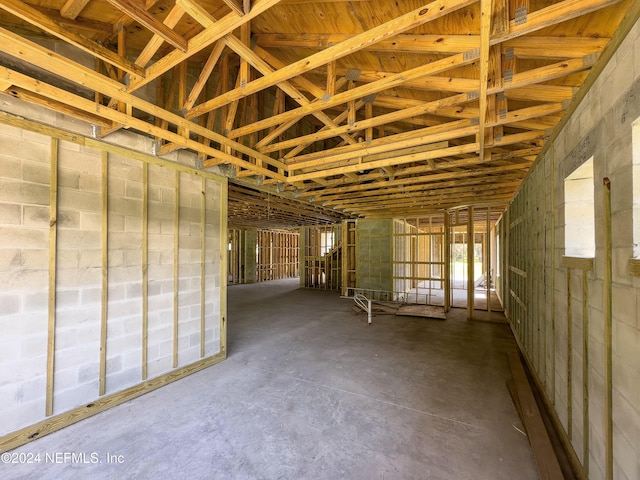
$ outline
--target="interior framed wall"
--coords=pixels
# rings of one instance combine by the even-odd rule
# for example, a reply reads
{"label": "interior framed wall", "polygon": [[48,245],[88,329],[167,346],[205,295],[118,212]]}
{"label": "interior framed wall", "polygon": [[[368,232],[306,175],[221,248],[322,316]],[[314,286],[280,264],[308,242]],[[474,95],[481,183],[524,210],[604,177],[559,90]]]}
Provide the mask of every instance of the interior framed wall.
{"label": "interior framed wall", "polygon": [[149,154],[151,139],[125,131],[112,134],[109,143],[91,137],[90,126],[71,123],[50,112],[32,107],[24,114],[35,114],[52,127],[0,111],[0,141],[4,147],[0,160],[0,278],[4,286],[0,299],[0,375],[1,379],[0,450],[10,449],[221,361],[226,357],[227,179],[178,162],[165,160]]}

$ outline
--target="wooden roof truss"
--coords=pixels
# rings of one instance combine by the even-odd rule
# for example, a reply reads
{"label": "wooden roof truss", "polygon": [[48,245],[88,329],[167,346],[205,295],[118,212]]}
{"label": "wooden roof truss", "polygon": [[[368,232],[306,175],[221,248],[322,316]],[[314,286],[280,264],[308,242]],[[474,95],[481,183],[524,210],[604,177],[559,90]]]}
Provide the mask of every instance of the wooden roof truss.
{"label": "wooden roof truss", "polygon": [[[197,152],[205,169],[222,164],[234,181],[290,198],[282,206],[293,211],[287,222],[311,223],[314,212],[321,223],[347,216],[412,216],[469,205],[503,208],[513,196],[529,168],[585,84],[588,74],[622,28],[638,17],[640,8],[634,0],[457,0],[413,1],[199,0],[1,0],[0,5],[0,91],[93,123],[104,138],[124,127],[156,138],[159,155],[181,148]],[[69,55],[51,47],[47,37],[69,44]],[[248,197],[244,191],[242,201],[264,202],[263,193]],[[317,205],[307,210],[300,201]]]}

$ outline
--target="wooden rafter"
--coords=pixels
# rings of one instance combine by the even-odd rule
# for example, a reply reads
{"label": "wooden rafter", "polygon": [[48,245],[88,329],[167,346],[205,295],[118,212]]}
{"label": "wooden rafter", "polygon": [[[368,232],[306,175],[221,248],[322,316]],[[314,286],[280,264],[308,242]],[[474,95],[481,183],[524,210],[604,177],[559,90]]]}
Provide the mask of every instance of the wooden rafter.
{"label": "wooden rafter", "polygon": [[187,41],[173,30],[158,20],[138,4],[130,0],[105,0],[148,29],[176,48],[183,52],[187,52]]}
{"label": "wooden rafter", "polygon": [[250,83],[243,89],[236,89],[209,101],[191,110],[185,117],[194,118],[230,102],[237,98],[241,98],[289,79],[359,50],[366,46],[441,17],[454,11],[474,3],[472,0],[436,0],[427,7],[422,7],[347,40],[285,67]]}
{"label": "wooden rafter", "polygon": [[136,75],[144,75],[144,71],[132,62],[108,49],[103,46],[69,30],[62,27],[57,23],[42,13],[19,0],[3,0],[0,4],[0,8],[30,23],[64,41],[79,48],[96,57],[115,66],[120,69]]}

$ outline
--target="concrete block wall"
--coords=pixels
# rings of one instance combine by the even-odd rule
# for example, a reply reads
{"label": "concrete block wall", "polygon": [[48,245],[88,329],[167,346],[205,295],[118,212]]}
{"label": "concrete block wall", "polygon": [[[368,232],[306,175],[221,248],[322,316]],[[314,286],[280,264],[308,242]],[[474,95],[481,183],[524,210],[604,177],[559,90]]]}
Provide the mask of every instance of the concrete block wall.
{"label": "concrete block wall", "polygon": [[357,274],[356,287],[362,289],[392,292],[394,288],[393,281],[392,243],[393,219],[359,219],[357,223]]}
{"label": "concrete block wall", "polygon": [[[527,308],[521,324],[513,326],[579,460],[591,480],[608,478],[608,471],[612,470],[614,480],[640,480],[640,333],[640,278],[630,275],[629,260],[638,256],[638,239],[640,212],[640,152],[638,127],[640,116],[640,22],[630,31],[544,156],[538,160],[505,217],[512,223],[519,214],[518,202],[526,202],[528,206],[521,219],[525,226],[519,234],[513,227],[508,241],[511,252],[521,257],[527,277],[523,293]],[[565,233],[564,179],[592,156],[594,160],[595,242],[594,268],[587,271],[584,283],[581,268],[566,267],[563,258],[567,241]],[[612,383],[613,461],[608,463],[606,456],[608,411],[606,407],[606,337],[604,292],[608,287],[605,276],[605,202],[604,177],[611,181],[612,243]],[[513,299],[509,299],[508,313],[513,323],[517,307]],[[508,261],[502,273],[508,275]],[[583,374],[585,358],[588,370]],[[583,328],[585,319],[588,331]],[[585,388],[587,400],[583,401]]]}
{"label": "concrete block wall", "polygon": [[[0,259],[0,388],[0,435],[6,435],[46,419],[47,343],[50,265],[49,244],[52,138],[0,123]],[[178,175],[174,169],[149,163],[147,188],[148,210],[147,232],[148,284],[147,379],[173,371],[173,328],[175,288],[178,296],[178,368],[221,353],[221,321],[223,300],[221,235],[226,235],[226,219],[221,217],[224,180],[209,176],[204,178],[182,170]],[[58,145],[56,284],[55,293],[55,343],[53,377],[53,415],[61,414],[100,399],[100,335],[102,308],[102,151],[62,141]],[[143,207],[144,203],[143,162],[108,153],[107,321],[105,394],[114,394],[142,382],[143,323]],[[152,143],[146,138],[124,131],[116,135],[119,144],[143,151]],[[76,127],[75,123],[28,106],[23,111],[62,127]],[[179,237],[178,266],[178,286],[174,281],[175,228]],[[204,356],[201,352],[201,320],[204,315]],[[12,113],[21,113],[20,104],[11,104]],[[201,286],[204,244],[204,292]],[[176,175],[181,193],[176,197]],[[179,222],[175,218],[176,200],[178,204]]]}

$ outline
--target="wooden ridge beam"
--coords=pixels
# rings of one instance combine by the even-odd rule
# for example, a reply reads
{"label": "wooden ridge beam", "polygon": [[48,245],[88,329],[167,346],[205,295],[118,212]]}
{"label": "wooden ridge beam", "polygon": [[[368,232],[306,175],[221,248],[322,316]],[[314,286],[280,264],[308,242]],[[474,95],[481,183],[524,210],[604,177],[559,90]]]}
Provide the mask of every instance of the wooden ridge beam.
{"label": "wooden ridge beam", "polygon": [[185,118],[194,118],[229,103],[233,100],[247,96],[324,65],[330,62],[363,49],[363,48],[446,15],[466,6],[473,4],[477,0],[436,0],[427,5],[366,31],[340,43],[291,64],[271,74],[252,81],[243,89],[236,89],[206,102],[194,108],[187,114]]}

